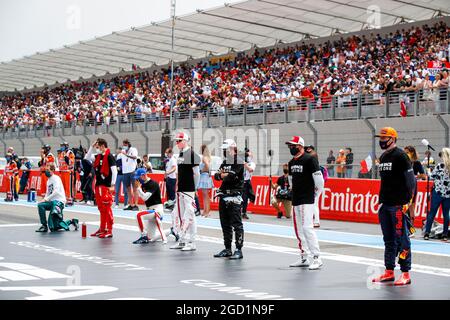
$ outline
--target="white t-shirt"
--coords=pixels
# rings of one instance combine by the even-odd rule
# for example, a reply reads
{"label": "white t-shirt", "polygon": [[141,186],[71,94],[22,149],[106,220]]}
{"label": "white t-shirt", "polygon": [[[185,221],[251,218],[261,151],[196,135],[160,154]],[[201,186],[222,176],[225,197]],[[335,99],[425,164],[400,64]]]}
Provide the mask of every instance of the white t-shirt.
{"label": "white t-shirt", "polygon": [[59,201],[65,204],[66,202],[66,197],[64,187],[62,183],[61,178],[55,174],[53,174],[47,181],[47,187],[46,194],[44,198],[45,201]]}
{"label": "white t-shirt", "polygon": [[[250,180],[253,174],[253,171],[252,173],[246,169],[244,171],[244,180]],[[256,167],[256,164],[252,161],[254,160],[249,159],[248,166],[254,171]]]}
{"label": "white t-shirt", "polygon": [[[177,168],[177,161],[173,155],[166,164],[166,172],[167,172],[173,168],[174,165]],[[175,179],[177,178],[177,169],[175,171],[167,176],[168,178]]]}
{"label": "white t-shirt", "polygon": [[126,155],[122,155],[122,170],[123,174],[132,173],[136,170],[138,153],[137,149],[133,147],[130,147],[127,153],[127,155],[135,157],[136,157],[136,159],[132,159],[126,156]]}

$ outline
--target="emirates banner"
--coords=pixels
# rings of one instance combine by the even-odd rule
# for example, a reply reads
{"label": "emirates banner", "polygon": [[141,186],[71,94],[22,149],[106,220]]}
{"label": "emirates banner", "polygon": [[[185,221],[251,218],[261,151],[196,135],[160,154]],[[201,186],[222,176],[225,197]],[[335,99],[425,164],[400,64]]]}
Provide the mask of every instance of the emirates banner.
{"label": "emirates banner", "polygon": [[[326,181],[324,191],[319,200],[320,212],[321,219],[347,221],[369,223],[378,223],[378,193],[380,185],[380,180],[358,179],[346,179],[330,178]],[[255,195],[255,202],[249,204],[248,211],[257,214],[276,215],[276,211],[271,207],[270,202],[271,197],[275,195],[275,190],[270,190],[269,183],[269,178],[265,176],[254,176],[252,179],[252,185]],[[418,184],[418,192],[415,207],[415,213],[416,217],[415,222],[416,227],[422,227],[422,220],[426,218],[426,182],[421,180]],[[45,176],[41,174],[39,170],[31,170],[27,185],[27,190],[34,188],[41,197],[45,192]],[[9,191],[9,176],[5,174],[3,170],[0,170],[0,192],[4,193]],[[159,183],[163,197],[163,201],[165,201],[166,193],[163,174],[151,174],[150,177]],[[213,189],[210,194],[212,210],[218,210],[218,200]],[[79,189],[81,184],[77,173],[76,182],[76,199],[82,199],[82,195]],[[441,223],[443,222],[441,208],[437,216],[437,220]],[[63,179],[65,183],[66,194],[68,194],[69,187],[67,184],[68,179]],[[217,189],[220,185],[220,181],[214,181],[214,185]],[[67,172],[58,172],[57,174],[61,176],[70,174]],[[123,190],[120,190],[120,201],[123,202]],[[199,191],[200,202],[202,207],[202,196]],[[431,194],[432,183],[430,183],[430,192]],[[275,176],[272,182],[277,182]]]}

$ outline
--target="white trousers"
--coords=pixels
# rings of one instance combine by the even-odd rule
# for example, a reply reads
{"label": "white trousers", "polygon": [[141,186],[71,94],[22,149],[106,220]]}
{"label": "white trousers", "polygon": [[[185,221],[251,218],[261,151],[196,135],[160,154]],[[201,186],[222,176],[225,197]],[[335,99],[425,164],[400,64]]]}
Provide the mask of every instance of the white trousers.
{"label": "white trousers", "polygon": [[170,233],[170,229],[164,231],[161,223],[163,211],[164,210],[162,204],[158,205],[152,206],[146,210],[140,211],[137,215],[137,219],[138,225],[142,234],[147,234],[148,237],[153,241],[160,239],[167,242],[167,237]]}
{"label": "white trousers", "polygon": [[320,256],[320,250],[317,236],[313,226],[313,218],[315,211],[315,204],[305,204],[303,205],[293,206],[293,217],[294,227],[302,257],[313,256]]}
{"label": "white trousers", "polygon": [[196,218],[195,213],[196,209],[195,198],[195,192],[177,192],[175,202],[174,208],[172,212],[172,216],[174,220],[174,228],[178,234],[180,238],[180,242],[186,243],[187,242],[194,242],[196,237],[197,231]]}
{"label": "white trousers", "polygon": [[314,224],[320,224],[320,218],[319,201],[319,196],[317,196],[315,197],[314,208],[314,218],[313,220]]}

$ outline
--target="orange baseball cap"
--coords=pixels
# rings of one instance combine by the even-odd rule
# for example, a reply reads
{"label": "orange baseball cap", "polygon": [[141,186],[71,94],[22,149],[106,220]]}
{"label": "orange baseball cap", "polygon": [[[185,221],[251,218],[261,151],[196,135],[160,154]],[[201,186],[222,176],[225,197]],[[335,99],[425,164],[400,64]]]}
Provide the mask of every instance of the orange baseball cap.
{"label": "orange baseball cap", "polygon": [[379,134],[376,135],[376,137],[392,137],[397,139],[398,138],[398,134],[396,130],[394,128],[390,127],[384,127],[380,129]]}

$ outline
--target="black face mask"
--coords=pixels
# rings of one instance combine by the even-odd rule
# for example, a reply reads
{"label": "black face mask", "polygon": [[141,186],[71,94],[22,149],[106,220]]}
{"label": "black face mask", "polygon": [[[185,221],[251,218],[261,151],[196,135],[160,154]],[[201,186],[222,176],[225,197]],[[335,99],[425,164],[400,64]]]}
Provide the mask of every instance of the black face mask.
{"label": "black face mask", "polygon": [[297,147],[289,147],[290,152],[292,156],[294,156],[298,154],[299,150],[298,151]]}
{"label": "black face mask", "polygon": [[392,139],[388,139],[390,140],[382,141],[380,139],[379,143],[380,147],[382,150],[386,150],[392,143]]}
{"label": "black face mask", "polygon": [[283,173],[286,174],[288,174],[289,170],[288,172],[288,169],[283,169]]}

